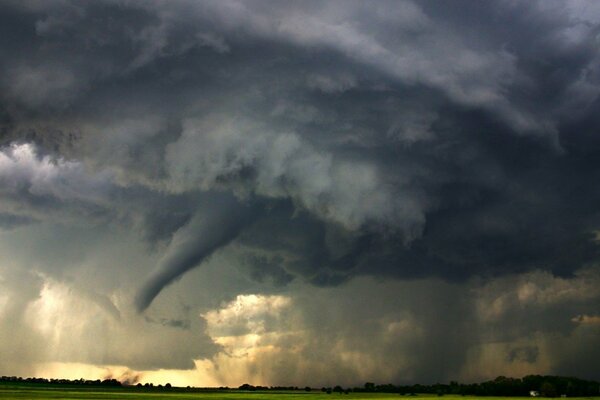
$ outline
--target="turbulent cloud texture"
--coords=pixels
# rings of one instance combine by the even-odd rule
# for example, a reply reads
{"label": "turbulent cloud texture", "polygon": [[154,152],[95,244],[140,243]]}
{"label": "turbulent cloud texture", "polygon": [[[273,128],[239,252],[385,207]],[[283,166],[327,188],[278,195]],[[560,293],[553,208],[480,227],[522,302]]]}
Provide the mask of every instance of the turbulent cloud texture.
{"label": "turbulent cloud texture", "polygon": [[131,1],[11,0],[0,3],[0,273],[0,345],[2,374],[71,374],[68,369],[83,368],[88,373],[130,376],[189,384],[357,384],[365,380],[399,382],[490,378],[497,374],[560,373],[598,379],[598,358],[583,356],[599,348],[599,181],[600,7],[593,1],[464,2],[362,1]]}

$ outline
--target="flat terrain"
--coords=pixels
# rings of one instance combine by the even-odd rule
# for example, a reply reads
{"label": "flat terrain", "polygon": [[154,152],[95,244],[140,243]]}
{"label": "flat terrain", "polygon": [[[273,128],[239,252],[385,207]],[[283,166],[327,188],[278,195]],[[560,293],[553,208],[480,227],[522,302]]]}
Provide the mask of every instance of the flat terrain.
{"label": "flat terrain", "polygon": [[[94,399],[117,399],[134,400],[138,399],[165,400],[343,400],[351,400],[355,399],[364,400],[378,400],[424,398],[438,398],[438,396],[431,395],[403,396],[395,394],[361,393],[340,394],[336,393],[328,394],[314,390],[310,392],[246,392],[230,391],[210,392],[186,391],[182,389],[168,389],[170,390],[128,388],[68,387],[52,385],[10,385],[2,384],[0,388],[0,399],[73,399],[77,400]],[[442,400],[475,400],[479,398],[472,396],[461,396],[445,395]],[[532,400],[528,397],[485,397],[484,400]],[[580,399],[600,400],[600,397],[586,397]]]}

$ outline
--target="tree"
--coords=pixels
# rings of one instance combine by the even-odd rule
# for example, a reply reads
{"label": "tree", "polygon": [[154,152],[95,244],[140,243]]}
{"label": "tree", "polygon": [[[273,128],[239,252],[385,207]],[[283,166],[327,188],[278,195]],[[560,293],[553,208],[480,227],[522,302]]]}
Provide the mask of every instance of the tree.
{"label": "tree", "polygon": [[548,397],[556,397],[557,395],[557,391],[555,386],[551,383],[547,381],[543,382],[540,388],[540,392],[543,396]]}

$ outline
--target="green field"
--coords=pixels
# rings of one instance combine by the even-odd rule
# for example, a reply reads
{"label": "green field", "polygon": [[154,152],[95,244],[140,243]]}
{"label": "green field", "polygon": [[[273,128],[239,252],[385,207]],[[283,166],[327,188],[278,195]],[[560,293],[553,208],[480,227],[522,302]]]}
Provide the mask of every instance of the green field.
{"label": "green field", "polygon": [[[0,388],[0,399],[119,399],[134,400],[138,399],[167,400],[337,400],[351,400],[355,399],[364,400],[384,400],[391,399],[437,397],[432,395],[406,396],[395,394],[361,393],[339,394],[335,393],[327,394],[319,391],[307,392],[239,392],[235,391],[227,392],[223,391],[217,392],[194,392],[176,389],[169,390],[128,388],[102,388],[68,387],[52,385],[12,385],[2,384]],[[459,396],[445,395],[444,400],[474,400],[478,397],[468,396]],[[532,398],[502,397],[485,397],[484,400],[523,400]],[[600,400],[600,397],[588,397],[580,399]]]}

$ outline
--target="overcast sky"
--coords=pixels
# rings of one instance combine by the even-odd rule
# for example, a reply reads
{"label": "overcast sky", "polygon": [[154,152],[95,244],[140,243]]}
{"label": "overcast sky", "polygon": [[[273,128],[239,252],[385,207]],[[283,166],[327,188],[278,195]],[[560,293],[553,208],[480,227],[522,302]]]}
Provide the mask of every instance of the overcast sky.
{"label": "overcast sky", "polygon": [[182,385],[362,385],[365,381],[398,383],[466,381],[530,374],[560,374],[600,380],[600,3],[593,1],[382,1],[2,0],[0,8],[0,375],[105,378]]}

